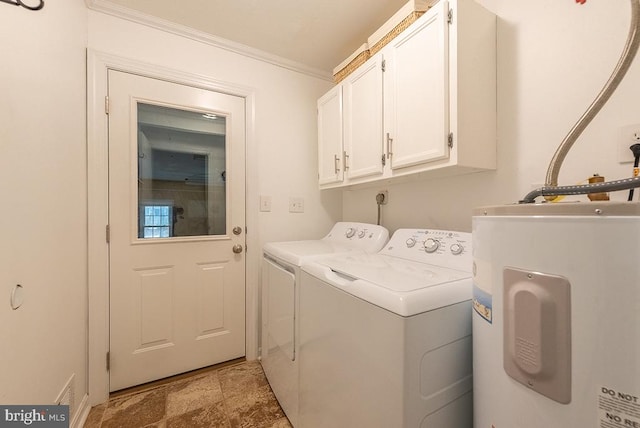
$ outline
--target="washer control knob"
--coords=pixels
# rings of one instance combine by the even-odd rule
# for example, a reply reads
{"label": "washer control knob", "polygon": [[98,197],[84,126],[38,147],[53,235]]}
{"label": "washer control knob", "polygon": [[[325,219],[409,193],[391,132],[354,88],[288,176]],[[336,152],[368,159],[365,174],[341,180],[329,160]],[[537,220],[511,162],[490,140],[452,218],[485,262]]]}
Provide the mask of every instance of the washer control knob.
{"label": "washer control knob", "polygon": [[345,235],[347,238],[351,238],[355,235],[356,231],[356,229],[352,227],[351,227],[346,230]]}
{"label": "washer control knob", "polygon": [[366,231],[364,230],[360,230],[362,231],[358,232],[358,239],[359,237],[361,239],[365,237],[366,233]]}
{"label": "washer control knob", "polygon": [[461,245],[457,243],[450,245],[450,250],[453,255],[457,255],[461,254],[464,250],[464,247]]}
{"label": "washer control knob", "polygon": [[439,247],[441,243],[437,240],[432,238],[429,238],[424,241],[424,247],[426,252],[428,253],[432,253],[436,251]]}
{"label": "washer control knob", "polygon": [[410,238],[406,240],[406,246],[409,248],[415,247],[413,246],[417,243],[416,242],[415,238]]}

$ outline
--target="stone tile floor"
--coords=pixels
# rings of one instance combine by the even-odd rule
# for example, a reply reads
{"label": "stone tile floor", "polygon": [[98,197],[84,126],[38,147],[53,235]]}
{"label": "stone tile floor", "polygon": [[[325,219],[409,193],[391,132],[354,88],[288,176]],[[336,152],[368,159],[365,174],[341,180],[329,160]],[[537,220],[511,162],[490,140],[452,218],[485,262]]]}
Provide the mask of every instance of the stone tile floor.
{"label": "stone tile floor", "polygon": [[159,428],[197,428],[202,427],[241,428],[292,428],[277,401],[269,385],[259,362],[255,361],[240,361],[231,364],[197,371],[185,376],[180,376],[112,394],[108,402],[92,408],[84,427],[89,428],[134,428],[138,427]]}

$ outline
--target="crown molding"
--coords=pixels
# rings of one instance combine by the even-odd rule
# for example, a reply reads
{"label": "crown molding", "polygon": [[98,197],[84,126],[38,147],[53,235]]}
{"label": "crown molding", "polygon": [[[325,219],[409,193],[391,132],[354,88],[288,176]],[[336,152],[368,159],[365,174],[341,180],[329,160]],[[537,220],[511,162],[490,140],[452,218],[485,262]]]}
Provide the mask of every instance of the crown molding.
{"label": "crown molding", "polygon": [[87,7],[91,10],[107,14],[169,33],[222,49],[296,72],[329,81],[333,80],[330,72],[312,67],[254,48],[200,31],[183,25],[178,24],[111,3],[107,0],[85,0]]}

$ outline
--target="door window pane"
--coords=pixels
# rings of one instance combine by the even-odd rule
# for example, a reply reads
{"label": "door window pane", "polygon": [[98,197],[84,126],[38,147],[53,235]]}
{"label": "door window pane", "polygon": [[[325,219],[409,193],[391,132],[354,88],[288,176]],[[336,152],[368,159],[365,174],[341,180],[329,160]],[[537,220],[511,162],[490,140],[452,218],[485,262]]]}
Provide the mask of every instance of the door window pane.
{"label": "door window pane", "polygon": [[140,205],[140,214],[139,218],[142,223],[140,227],[142,234],[142,238],[163,238],[173,236],[172,231],[172,225],[173,227],[171,212],[172,204],[169,200],[165,205],[153,205],[160,201],[147,201]]}
{"label": "door window pane", "polygon": [[206,112],[197,112],[139,103],[138,108],[138,238],[166,238],[188,236],[226,235],[226,117]]}

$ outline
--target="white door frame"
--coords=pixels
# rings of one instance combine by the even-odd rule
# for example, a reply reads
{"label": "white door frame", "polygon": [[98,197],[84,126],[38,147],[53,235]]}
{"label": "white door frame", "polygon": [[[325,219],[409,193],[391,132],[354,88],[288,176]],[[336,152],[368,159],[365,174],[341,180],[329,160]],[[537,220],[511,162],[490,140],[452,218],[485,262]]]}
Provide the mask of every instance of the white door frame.
{"label": "white door frame", "polygon": [[108,119],[105,113],[105,99],[108,93],[108,69],[117,70],[238,96],[245,98],[246,131],[246,227],[249,232],[246,236],[246,245],[251,251],[246,253],[246,359],[252,360],[258,357],[258,280],[260,261],[258,229],[258,204],[257,150],[254,132],[255,121],[254,108],[255,89],[216,80],[208,77],[162,67],[88,49],[87,54],[87,129],[88,231],[88,377],[89,402],[92,406],[107,401],[109,396],[109,376],[106,366],[106,356],[109,349],[109,253],[106,241],[106,227],[108,220]]}

